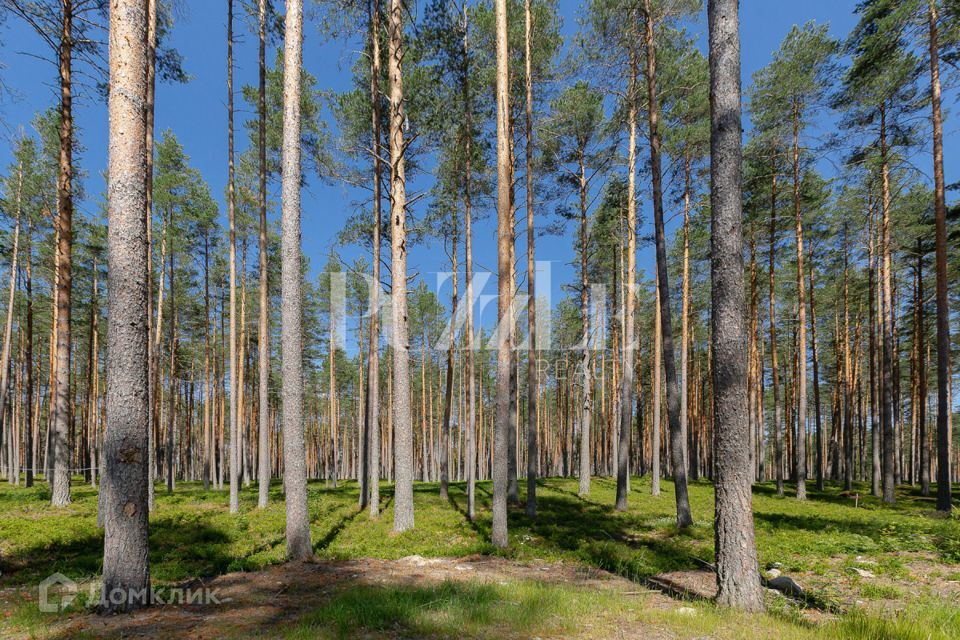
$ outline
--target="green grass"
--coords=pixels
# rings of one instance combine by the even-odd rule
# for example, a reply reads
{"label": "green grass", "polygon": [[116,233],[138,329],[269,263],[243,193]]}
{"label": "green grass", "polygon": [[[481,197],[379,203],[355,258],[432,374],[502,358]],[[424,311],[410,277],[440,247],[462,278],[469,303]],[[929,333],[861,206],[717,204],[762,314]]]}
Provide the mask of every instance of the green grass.
{"label": "green grass", "polygon": [[[510,510],[510,549],[501,552],[490,547],[490,483],[477,485],[477,521],[469,522],[464,515],[466,500],[464,484],[452,484],[449,502],[440,501],[436,484],[420,483],[415,486],[416,529],[393,536],[391,487],[382,486],[384,508],[379,519],[372,521],[358,509],[358,485],[348,482],[333,490],[321,482],[309,483],[309,499],[314,550],[319,558],[338,559],[370,557],[501,555],[520,560],[566,560],[600,568],[640,581],[659,572],[695,568],[713,560],[713,488],[708,482],[691,483],[690,495],[695,525],[684,532],[675,529],[673,484],[664,481],[660,497],[650,496],[648,479],[633,479],[628,512],[614,511],[615,481],[595,477],[589,498],[578,498],[576,479],[541,479],[538,490],[539,517],[531,522],[520,509]],[[812,580],[826,602],[843,601],[852,584],[864,599],[897,599],[905,613],[880,617],[859,613],[846,614],[833,632],[852,638],[908,638],[921,610],[933,615],[960,638],[956,608],[928,609],[935,594],[856,579],[851,569],[865,559],[880,581],[908,578],[904,557],[922,553],[944,577],[960,574],[960,521],[936,516],[933,501],[908,488],[900,488],[896,506],[884,506],[861,484],[859,503],[830,486],[823,492],[811,491],[807,503],[776,495],[773,486],[764,484],[754,489],[754,513],[761,566],[780,565],[787,574],[803,574]],[[241,515],[228,514],[226,492],[207,491],[195,483],[181,483],[171,496],[158,484],[156,510],[151,514],[150,557],[153,580],[160,585],[235,571],[253,571],[284,560],[284,511],[279,483],[272,488],[269,508],[256,510],[256,486],[241,490]],[[51,509],[45,483],[30,489],[0,484],[0,587],[26,593],[47,575],[59,571],[75,579],[95,578],[101,570],[102,533],[96,526],[96,491],[75,481],[71,506]],[[444,636],[446,625],[474,629],[468,635],[483,637],[508,611],[512,630],[524,634],[528,609],[539,618],[555,616],[560,634],[569,615],[553,615],[542,599],[564,600],[566,596],[540,584],[499,587],[448,585],[411,591],[400,589],[381,594],[368,619],[354,611],[369,593],[343,594],[316,612],[314,620],[303,623],[350,634],[353,625],[375,630],[385,620],[401,619],[410,630]],[[23,628],[35,628],[43,622],[27,611],[13,611],[7,616]],[[807,630],[789,612],[777,615],[778,624],[803,635]],[[700,622],[718,625],[731,618],[729,612],[706,612]],[[603,605],[579,594],[575,600]],[[504,609],[501,602],[520,602]]]}

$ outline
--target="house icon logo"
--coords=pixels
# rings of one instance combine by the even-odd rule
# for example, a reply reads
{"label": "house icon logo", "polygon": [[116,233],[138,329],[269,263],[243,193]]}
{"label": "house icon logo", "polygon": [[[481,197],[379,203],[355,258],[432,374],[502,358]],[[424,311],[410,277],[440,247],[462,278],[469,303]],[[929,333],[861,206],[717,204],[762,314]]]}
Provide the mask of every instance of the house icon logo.
{"label": "house icon logo", "polygon": [[39,584],[39,608],[41,612],[54,613],[65,610],[73,601],[77,595],[78,587],[76,582],[61,573],[55,573],[48,577]]}

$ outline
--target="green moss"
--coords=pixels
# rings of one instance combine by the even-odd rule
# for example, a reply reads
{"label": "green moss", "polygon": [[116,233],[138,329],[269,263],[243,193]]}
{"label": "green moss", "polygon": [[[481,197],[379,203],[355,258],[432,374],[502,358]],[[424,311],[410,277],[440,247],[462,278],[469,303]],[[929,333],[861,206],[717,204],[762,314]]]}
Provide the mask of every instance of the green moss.
{"label": "green moss", "polygon": [[[382,485],[383,510],[376,520],[359,509],[357,483],[345,482],[335,489],[314,481],[308,487],[314,549],[317,557],[331,559],[370,557],[394,559],[409,555],[452,556],[493,553],[520,560],[565,560],[605,569],[637,581],[664,571],[697,568],[713,560],[713,488],[708,482],[690,484],[690,501],[696,525],[682,532],[675,527],[673,484],[663,481],[661,496],[651,497],[648,478],[633,478],[629,511],[614,511],[615,481],[595,477],[588,498],[578,498],[576,479],[549,478],[538,482],[538,518],[530,521],[518,507],[509,510],[510,548],[496,551],[490,545],[490,482],[478,483],[476,521],[465,518],[465,485],[452,483],[448,502],[440,499],[437,484],[421,483],[415,487],[416,528],[399,535],[392,534],[392,487]],[[781,565],[786,572],[811,572],[830,584],[833,577],[849,576],[859,554],[877,563],[870,570],[896,579],[909,576],[900,553],[923,552],[941,560],[944,575],[960,576],[953,564],[960,561],[960,520],[935,515],[927,498],[903,488],[894,507],[884,506],[861,484],[858,504],[834,487],[810,492],[808,502],[777,496],[773,485],[761,484],[754,490],[754,513],[761,566]],[[226,491],[204,491],[198,483],[180,483],[172,495],[158,485],[150,532],[150,561],[154,581],[160,585],[235,571],[253,571],[284,560],[284,511],[280,484],[273,485],[268,508],[256,510],[256,486],[241,489],[241,514],[229,515]],[[96,526],[96,491],[75,481],[71,506],[53,510],[45,484],[29,489],[0,484],[0,587],[28,592],[47,575],[59,571],[77,580],[99,575],[103,534]],[[445,634],[446,619],[469,625],[483,638],[486,612],[502,610],[502,601],[536,602],[538,586],[524,585],[511,595],[488,589],[448,585],[411,593],[401,590],[388,593],[372,619],[358,618],[350,612],[362,598],[346,597],[303,624],[341,629],[339,620],[361,620],[370,629],[420,602],[438,602],[421,615],[403,616],[412,633]],[[868,638],[909,637],[911,602],[904,602],[908,613],[882,620],[859,614],[844,617],[832,637]],[[44,622],[12,603],[0,601],[0,607],[15,612],[0,624],[31,628]],[[797,631],[804,625],[786,603],[774,616],[777,625]],[[903,600],[911,594],[875,587],[865,597]],[[730,612],[704,613],[700,621],[716,616],[716,628],[726,628]],[[515,632],[524,633],[522,606],[512,611]],[[954,624],[954,608],[936,610],[945,625]],[[904,635],[869,635],[877,628]],[[566,596],[548,590],[547,594],[562,601]],[[610,602],[592,601],[595,606],[609,608]],[[829,598],[848,596],[839,588]]]}

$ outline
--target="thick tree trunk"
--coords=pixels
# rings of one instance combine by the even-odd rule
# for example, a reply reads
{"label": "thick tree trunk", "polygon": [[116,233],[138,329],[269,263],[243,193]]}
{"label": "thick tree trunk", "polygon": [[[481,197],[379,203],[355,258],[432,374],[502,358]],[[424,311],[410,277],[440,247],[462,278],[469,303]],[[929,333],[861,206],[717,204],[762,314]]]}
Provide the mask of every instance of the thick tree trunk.
{"label": "thick tree trunk", "polygon": [[937,408],[937,511],[948,512],[952,509],[950,448],[951,442],[950,417],[952,410],[949,393],[951,383],[948,286],[945,188],[943,162],[943,144],[937,15],[937,0],[930,0],[929,21],[930,34],[931,94],[933,130],[935,195],[935,224],[937,331],[937,377],[938,381]]}
{"label": "thick tree trunk", "polygon": [[749,456],[743,445],[747,438],[748,421],[746,413],[746,344],[742,250],[740,62],[739,45],[738,0],[711,0],[708,5],[711,91],[711,204],[713,215],[711,237],[713,309],[712,320],[712,366],[714,394],[716,484],[715,535],[719,604],[751,611],[763,609],[763,601],[754,536]]}
{"label": "thick tree trunk", "polygon": [[70,391],[72,261],[72,219],[73,215],[72,154],[73,121],[72,108],[72,56],[73,40],[72,27],[74,7],[73,0],[62,0],[62,21],[59,47],[60,109],[58,178],[57,259],[56,373],[53,394],[53,474],[51,486],[51,505],[64,506],[70,503],[70,468],[69,432],[72,421]]}
{"label": "thick tree trunk", "polygon": [[644,0],[646,29],[645,39],[647,54],[646,74],[648,99],[648,116],[654,216],[656,242],[657,274],[661,299],[659,314],[661,319],[662,346],[670,441],[670,452],[677,511],[677,525],[682,528],[693,524],[687,491],[686,446],[686,435],[681,431],[680,414],[680,403],[674,355],[672,319],[663,214],[662,182],[658,103],[656,80],[656,52],[654,36],[654,19],[651,7],[651,0]]}
{"label": "thick tree trunk", "polygon": [[283,129],[282,140],[281,328],[282,400],[287,558],[304,561],[312,555],[307,497],[303,405],[304,393],[303,389],[302,270],[301,266],[300,191],[301,169],[300,134],[301,129],[300,110],[303,6],[301,0],[287,0],[285,23]]}
{"label": "thick tree trunk", "polygon": [[493,456],[492,539],[494,546],[505,548],[508,544],[507,513],[508,469],[511,359],[510,346],[512,342],[511,311],[512,291],[510,286],[512,229],[513,225],[511,199],[512,170],[509,145],[509,56],[507,34],[507,11],[506,0],[494,0],[496,28],[497,179],[498,301],[496,399]]}
{"label": "thick tree trunk", "polygon": [[391,285],[393,374],[394,396],[391,407],[394,423],[395,492],[394,497],[394,531],[399,532],[414,528],[413,482],[414,470],[413,433],[409,368],[409,353],[407,283],[406,191],[405,168],[405,142],[404,138],[405,116],[402,63],[405,49],[403,41],[403,13],[405,9],[401,0],[391,0],[388,27],[388,62],[390,114],[389,140],[391,168]]}
{"label": "thick tree trunk", "polygon": [[149,430],[148,299],[146,200],[146,147],[144,112],[147,60],[144,43],[148,19],[147,0],[115,0],[110,11],[110,54],[108,222],[109,302],[107,380],[103,486],[104,544],[101,608],[110,613],[129,610],[150,604],[150,585],[148,555],[148,434]]}

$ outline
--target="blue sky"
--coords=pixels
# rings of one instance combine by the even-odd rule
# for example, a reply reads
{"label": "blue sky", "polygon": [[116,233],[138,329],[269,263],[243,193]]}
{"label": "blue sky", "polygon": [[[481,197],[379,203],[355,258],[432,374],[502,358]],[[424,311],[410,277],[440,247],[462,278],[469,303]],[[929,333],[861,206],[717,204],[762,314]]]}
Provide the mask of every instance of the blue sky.
{"label": "blue sky", "polygon": [[[181,52],[193,81],[185,85],[158,84],[156,104],[156,126],[158,134],[168,128],[174,131],[222,205],[227,175],[225,0],[193,0],[179,3],[183,7],[173,32],[172,44]],[[0,104],[0,134],[5,141],[0,147],[0,167],[10,163],[10,139],[19,126],[28,126],[35,112],[55,103],[55,67],[28,54],[46,53],[39,38],[16,20],[8,20],[0,33],[0,60],[4,62],[3,81],[17,93]],[[741,0],[742,65],[745,88],[752,73],[769,62],[770,57],[792,25],[812,20],[829,23],[833,37],[843,38],[855,23],[853,0]],[[303,245],[315,271],[321,265],[339,227],[354,211],[357,194],[340,184],[323,184],[313,179],[303,194]],[[95,211],[104,188],[100,173],[106,165],[107,105],[90,94],[80,96],[75,108],[85,150],[78,159],[86,174],[86,190],[90,199],[79,206],[87,212]],[[341,92],[350,86],[350,69],[359,48],[357,42],[323,42],[315,22],[307,24],[303,65],[316,77],[320,88]],[[241,85],[256,82],[256,39],[249,22],[237,8],[235,60],[238,154],[247,142],[241,122],[252,115],[238,93]],[[554,282],[571,280],[572,235],[540,239],[537,258],[554,260]],[[446,257],[439,245],[413,245],[410,254],[410,272],[417,272],[434,282],[431,272],[445,269]],[[488,215],[476,225],[476,259],[479,267],[494,267],[495,259],[493,216]],[[579,6],[578,0],[559,0],[565,37],[574,34]],[[947,183],[958,180],[951,140],[955,127],[949,119],[946,124]],[[649,185],[641,181],[642,233],[652,233],[651,216],[647,205]],[[638,265],[649,273],[653,263],[653,248],[645,247],[638,253]],[[921,149],[913,162],[929,173],[929,151]],[[830,114],[822,114],[815,125],[827,130],[834,119]],[[691,29],[706,33],[706,12]],[[954,95],[947,93],[945,108],[951,108]],[[351,258],[356,251],[345,250],[344,257]],[[496,281],[490,281],[488,293],[492,293]]]}

